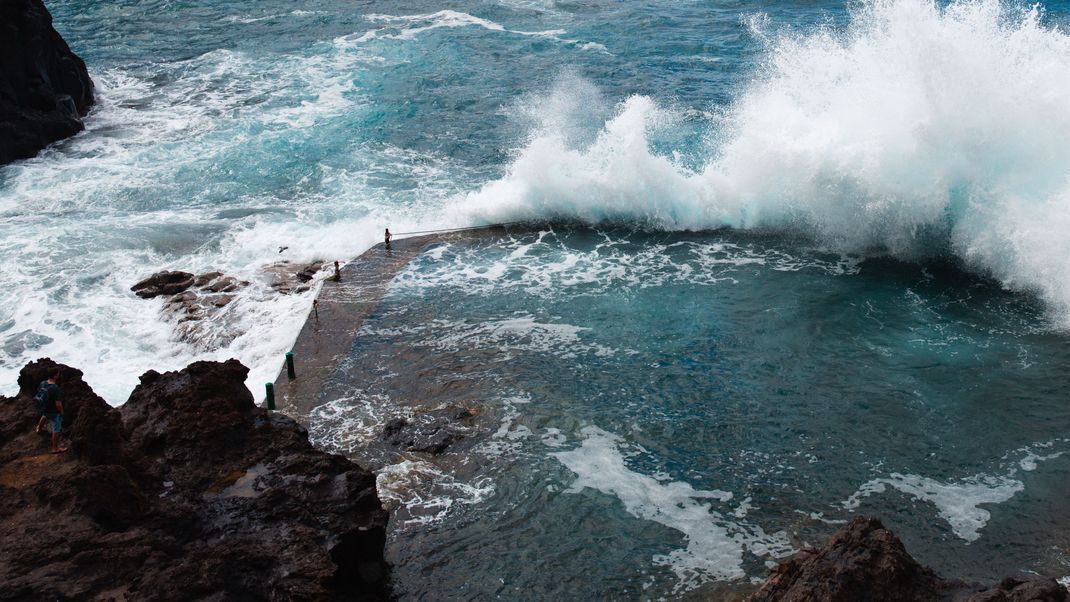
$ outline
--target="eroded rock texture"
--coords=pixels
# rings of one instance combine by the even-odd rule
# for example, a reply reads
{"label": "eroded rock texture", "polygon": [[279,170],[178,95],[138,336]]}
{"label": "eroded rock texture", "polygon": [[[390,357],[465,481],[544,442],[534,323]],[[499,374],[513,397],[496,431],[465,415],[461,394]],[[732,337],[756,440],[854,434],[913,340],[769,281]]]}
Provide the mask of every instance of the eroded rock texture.
{"label": "eroded rock texture", "polygon": [[342,600],[386,598],[387,568],[383,555],[387,517],[376,494],[374,475],[343,458],[313,449],[304,430],[289,418],[257,408],[243,383],[248,370],[237,361],[193,363],[184,370],[162,374],[149,371],[121,409],[111,408],[91,390],[77,370],[65,367],[60,382],[72,451],[50,455],[47,433],[35,434],[30,397],[55,364],[42,359],[23,368],[18,396],[0,399],[0,536],[4,549],[0,559],[0,600],[105,599],[172,600]]}

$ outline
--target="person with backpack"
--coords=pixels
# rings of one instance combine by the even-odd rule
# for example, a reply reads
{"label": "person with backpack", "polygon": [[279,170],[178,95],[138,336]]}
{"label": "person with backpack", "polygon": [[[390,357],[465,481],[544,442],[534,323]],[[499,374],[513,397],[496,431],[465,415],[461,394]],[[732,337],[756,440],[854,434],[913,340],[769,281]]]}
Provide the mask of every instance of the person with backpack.
{"label": "person with backpack", "polygon": [[46,419],[51,422],[51,446],[53,455],[64,452],[68,449],[59,447],[59,433],[61,432],[64,414],[63,406],[59,398],[59,387],[57,383],[60,375],[60,371],[57,367],[46,381],[41,382],[33,399],[34,409],[40,416],[35,429],[35,433],[39,433]]}

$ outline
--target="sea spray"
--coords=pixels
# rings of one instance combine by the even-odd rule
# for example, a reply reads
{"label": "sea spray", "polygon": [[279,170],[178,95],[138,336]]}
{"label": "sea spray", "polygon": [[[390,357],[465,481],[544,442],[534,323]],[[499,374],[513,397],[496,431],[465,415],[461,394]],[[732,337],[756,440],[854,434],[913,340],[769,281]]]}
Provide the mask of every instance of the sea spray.
{"label": "sea spray", "polygon": [[[1070,78],[1070,38],[1057,28],[1044,26],[1039,8],[1025,10],[997,1],[955,2],[945,6],[921,0],[888,0],[859,4],[842,30],[829,24],[805,33],[760,31],[764,19],[749,20],[765,46],[763,62],[729,108],[709,123],[709,159],[701,169],[689,170],[669,155],[653,152],[651,139],[673,124],[672,113],[645,95],[626,98],[589,144],[575,145],[564,121],[548,115],[502,176],[469,195],[461,204],[474,221],[531,218],[631,223],[655,229],[773,228],[805,233],[836,250],[888,252],[907,259],[951,255],[1010,287],[1039,294],[1065,322],[1070,304],[1070,249],[1063,234],[1070,225]],[[561,88],[545,103],[550,111],[575,104],[559,98]]]}

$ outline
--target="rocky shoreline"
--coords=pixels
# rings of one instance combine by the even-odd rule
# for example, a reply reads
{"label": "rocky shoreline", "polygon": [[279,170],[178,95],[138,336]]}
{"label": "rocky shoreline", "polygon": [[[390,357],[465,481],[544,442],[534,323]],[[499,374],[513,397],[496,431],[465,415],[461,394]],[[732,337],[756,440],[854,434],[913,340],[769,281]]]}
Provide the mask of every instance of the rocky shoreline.
{"label": "rocky shoreline", "polygon": [[[0,398],[0,539],[5,543],[0,562],[0,600],[88,599],[97,600],[389,600],[389,567],[383,556],[388,516],[377,494],[374,474],[347,459],[314,449],[305,430],[290,418],[257,407],[244,383],[248,370],[238,362],[198,362],[173,373],[146,372],[126,403],[115,409],[98,397],[75,369],[42,358],[20,371],[18,396]],[[941,577],[912,558],[897,537],[876,519],[859,516],[831,536],[824,548],[803,550],[778,565],[748,600],[752,602],[797,601],[853,602],[857,601],[1066,602],[1067,590],[1052,578],[1031,574],[1011,575],[990,587]],[[453,425],[473,418],[470,410],[458,408],[389,424],[383,434],[391,445],[437,453],[454,441]],[[62,454],[49,453],[48,433],[33,433],[32,392],[58,366],[65,410],[64,427],[71,450]]]}
{"label": "rocky shoreline", "polygon": [[149,370],[123,406],[114,409],[93,393],[78,370],[64,366],[60,380],[70,452],[49,454],[48,435],[32,432],[36,419],[29,399],[56,364],[46,358],[27,365],[21,372],[17,397],[0,397],[0,539],[5,543],[0,565],[0,600],[100,599],[105,600],[231,600],[371,600],[388,598],[388,566],[383,557],[387,518],[376,492],[374,475],[345,458],[313,449],[303,428],[287,417],[256,407],[244,383],[248,370],[237,361],[195,363],[182,370],[160,374]]}

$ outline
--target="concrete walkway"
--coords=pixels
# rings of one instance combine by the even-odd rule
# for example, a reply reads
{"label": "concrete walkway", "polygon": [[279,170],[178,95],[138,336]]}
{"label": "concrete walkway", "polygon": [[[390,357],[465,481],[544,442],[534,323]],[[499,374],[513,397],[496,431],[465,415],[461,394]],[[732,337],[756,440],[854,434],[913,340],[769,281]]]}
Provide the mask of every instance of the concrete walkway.
{"label": "concrete walkway", "polygon": [[295,358],[296,378],[290,381],[283,365],[274,385],[277,408],[295,416],[305,416],[320,403],[320,395],[326,382],[352,348],[364,319],[374,311],[394,277],[414,258],[433,247],[446,242],[478,238],[499,237],[521,229],[497,226],[457,232],[423,235],[393,241],[389,252],[381,242],[342,267],[340,282],[329,279],[323,282],[314,308],[310,313],[292,349]]}

